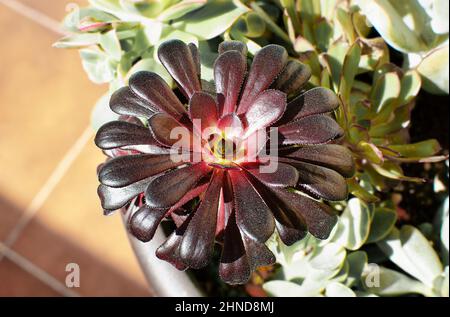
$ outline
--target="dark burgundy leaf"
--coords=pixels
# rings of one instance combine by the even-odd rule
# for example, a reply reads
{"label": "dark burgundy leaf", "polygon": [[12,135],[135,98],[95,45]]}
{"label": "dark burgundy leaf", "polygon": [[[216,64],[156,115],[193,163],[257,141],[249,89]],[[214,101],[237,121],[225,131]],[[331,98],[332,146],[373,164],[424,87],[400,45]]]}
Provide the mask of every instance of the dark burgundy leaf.
{"label": "dark burgundy leaf", "polygon": [[302,240],[306,236],[307,232],[307,227],[304,221],[301,216],[293,212],[288,211],[286,212],[279,211],[278,213],[274,212],[276,223],[276,228],[280,237],[284,244],[290,246],[296,242]]}
{"label": "dark burgundy leaf", "polygon": [[164,217],[168,209],[153,209],[143,204],[130,218],[128,224],[129,231],[138,239],[141,241],[146,242],[150,241],[153,237],[159,224]]}
{"label": "dark burgundy leaf", "polygon": [[188,47],[190,50],[196,69],[199,80],[201,80],[201,64],[199,51],[196,45],[192,43],[190,43],[189,42]]}
{"label": "dark burgundy leaf", "polygon": [[168,208],[174,205],[190,190],[196,186],[200,179],[212,169],[208,165],[203,162],[174,170],[153,179],[150,183],[145,194],[146,204],[153,208]]}
{"label": "dark burgundy leaf", "polygon": [[123,87],[118,90],[112,94],[109,105],[112,110],[116,113],[122,115],[126,115],[138,117],[143,117],[147,118],[151,117],[154,113],[158,112],[158,109],[150,105],[148,102],[134,94],[129,87]]}
{"label": "dark burgundy leaf", "polygon": [[143,126],[123,121],[112,121],[105,124],[98,130],[95,138],[95,142],[98,147],[106,150],[131,145],[159,145],[152,136],[149,130]]}
{"label": "dark burgundy leaf", "polygon": [[203,92],[195,92],[189,102],[189,110],[190,116],[192,120],[197,119],[201,120],[199,121],[200,127],[195,120],[194,125],[200,132],[207,128],[217,126],[218,116],[218,108],[217,104],[215,100],[212,96],[207,93]]}
{"label": "dark burgundy leaf", "polygon": [[163,113],[158,113],[153,116],[148,120],[151,133],[156,141],[165,146],[172,147],[176,142],[178,146],[182,147],[186,150],[190,150],[191,146],[192,137],[190,132],[187,128],[183,126],[171,116]]}
{"label": "dark burgundy leaf", "polygon": [[109,187],[102,184],[99,186],[97,191],[101,201],[102,208],[106,210],[116,210],[126,205],[130,200],[146,190],[146,188],[151,180],[152,176],[124,187],[118,188]]}
{"label": "dark burgundy leaf", "polygon": [[246,112],[260,93],[268,88],[273,82],[286,65],[288,55],[285,49],[282,46],[271,44],[264,47],[255,55],[241,98],[238,109],[238,114],[242,114]]}
{"label": "dark burgundy leaf", "polygon": [[250,279],[251,269],[246,253],[245,247],[242,240],[240,232],[237,226],[235,213],[233,212],[228,219],[224,234],[224,244],[220,261],[219,270],[219,274],[222,280],[227,283],[232,285],[239,284],[245,284]]}
{"label": "dark burgundy leaf", "polygon": [[217,94],[223,98],[222,102],[223,106],[223,115],[234,112],[236,108],[238,99],[242,84],[244,80],[246,71],[246,59],[240,52],[233,50],[229,51],[226,51],[217,58],[214,65],[214,78]]}
{"label": "dark burgundy leaf", "polygon": [[160,259],[166,261],[170,263],[179,270],[184,270],[188,267],[182,261],[179,253],[180,249],[179,247],[183,237],[183,235],[188,225],[191,218],[192,218],[192,213],[182,224],[181,226],[177,228],[155,252],[156,256]]}
{"label": "dark burgundy leaf", "polygon": [[343,136],[344,132],[334,119],[326,115],[313,115],[298,120],[279,127],[278,131],[281,135],[281,141],[283,145],[291,145],[296,144],[301,145],[326,143]]}
{"label": "dark burgundy leaf", "polygon": [[267,186],[274,187],[272,186],[281,187],[292,187],[296,186],[299,178],[298,172],[296,168],[288,164],[280,162],[277,162],[277,169],[273,172],[269,173],[262,170],[260,164],[241,164],[245,169],[253,175],[262,183]]}
{"label": "dark burgundy leaf", "polygon": [[276,194],[286,206],[290,208],[294,212],[298,213],[306,223],[310,233],[317,238],[326,240],[337,222],[337,217],[332,208],[325,204],[316,201],[308,197],[283,189],[276,189]]}
{"label": "dark burgundy leaf", "polygon": [[244,245],[247,255],[248,261],[252,269],[253,270],[261,266],[266,266],[274,264],[276,260],[273,254],[264,243],[259,243],[248,237],[244,233],[243,238]]}
{"label": "dark burgundy leaf", "polygon": [[219,54],[223,54],[225,52],[233,50],[236,51],[240,52],[244,57],[247,56],[247,48],[245,44],[243,42],[230,40],[231,41],[224,41],[219,44],[219,48],[218,49]]}
{"label": "dark burgundy leaf", "polygon": [[195,61],[188,46],[180,40],[170,40],[162,43],[158,49],[158,57],[161,62],[178,84],[178,85],[187,97],[189,98],[196,92],[201,90],[201,85],[197,73],[198,66]]}
{"label": "dark burgundy leaf", "polygon": [[237,137],[242,135],[244,129],[243,126],[242,122],[239,118],[235,113],[231,113],[226,115],[221,118],[220,119],[218,123],[218,128],[223,131],[226,132],[227,136],[232,137]]}
{"label": "dark burgundy leaf", "polygon": [[145,71],[141,71],[132,75],[129,81],[129,87],[134,93],[148,102],[155,108],[172,116],[177,119],[186,114],[186,110],[172,90],[169,86],[158,74]]}
{"label": "dark burgundy leaf", "polygon": [[322,144],[320,145],[311,145],[292,148],[280,153],[280,156],[282,156],[330,168],[338,172],[345,177],[352,177],[355,171],[355,166],[351,152],[346,147],[335,144]]}
{"label": "dark burgundy leaf", "polygon": [[317,87],[311,89],[300,95],[290,102],[288,103],[285,114],[281,121],[285,123],[312,115],[328,113],[334,110],[339,106],[339,102],[338,98],[333,91],[327,88],[321,87]]}
{"label": "dark burgundy leaf", "polygon": [[269,187],[261,180],[256,177],[252,177],[251,179],[254,185],[263,198],[265,202],[269,207],[275,219],[275,225],[282,241],[287,245],[291,245],[305,237],[307,230],[305,222],[302,218],[301,215],[291,210],[274,194],[274,191],[285,187],[277,186]]}
{"label": "dark burgundy leaf", "polygon": [[158,174],[167,170],[183,164],[183,162],[174,162],[169,154],[158,155],[146,154],[140,155],[130,155],[117,157],[110,160],[103,165],[99,173],[99,181],[106,186],[115,187],[122,187],[145,178]]}
{"label": "dark burgundy leaf", "polygon": [[332,169],[304,162],[297,161],[289,163],[298,169],[299,179],[297,187],[316,197],[331,201],[339,201],[344,200],[348,197],[347,185],[344,177]]}
{"label": "dark burgundy leaf", "polygon": [[198,208],[195,212],[184,234],[179,247],[180,249],[179,253],[183,263],[189,267],[197,269],[206,266],[211,256],[214,245],[218,209],[219,205],[219,200],[223,178],[223,171],[218,169],[213,174],[207,190]]}
{"label": "dark burgundy leaf", "polygon": [[253,239],[259,242],[264,243],[273,234],[275,223],[271,211],[261,196],[247,178],[243,175],[242,171],[232,170],[229,173],[233,188],[234,206],[236,213],[236,218],[239,229]]}
{"label": "dark burgundy leaf", "polygon": [[306,84],[311,76],[311,70],[309,66],[300,62],[296,60],[290,60],[272,85],[271,87],[278,90],[285,92],[288,96],[295,95],[299,93],[301,88]]}
{"label": "dark burgundy leaf", "polygon": [[259,94],[253,103],[245,114],[246,124],[247,128],[246,133],[247,136],[260,129],[267,127],[271,125],[279,119],[283,114],[286,108],[286,94],[280,91],[276,90],[267,90]]}

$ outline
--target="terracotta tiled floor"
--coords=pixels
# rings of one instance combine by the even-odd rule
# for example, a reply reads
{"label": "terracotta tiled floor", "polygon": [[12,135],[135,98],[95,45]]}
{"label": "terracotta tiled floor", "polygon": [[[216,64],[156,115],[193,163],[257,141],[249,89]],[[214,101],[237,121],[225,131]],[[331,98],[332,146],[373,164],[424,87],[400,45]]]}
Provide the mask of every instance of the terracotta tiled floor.
{"label": "terracotta tiled floor", "polygon": [[[63,285],[66,277],[65,266],[73,261],[80,265],[81,287],[73,290],[80,295],[95,296],[149,296],[150,292],[129,245],[119,215],[103,218],[96,194],[97,181],[95,174],[96,165],[103,160],[102,154],[93,147],[92,134],[88,129],[90,112],[93,105],[107,88],[92,84],[83,73],[77,51],[57,50],[50,46],[61,36],[4,5],[0,0],[0,35],[2,42],[0,57],[3,62],[0,82],[0,163],[3,167],[0,171],[0,242],[23,257],[28,264],[44,271]],[[0,296],[44,296],[63,295],[51,288],[43,281],[24,271],[13,261],[7,257],[2,256],[0,247]],[[61,20],[65,13],[66,3],[86,3],[82,0],[19,0],[24,4],[53,20]]]}
{"label": "terracotta tiled floor", "polygon": [[[0,296],[62,296],[32,275],[23,270],[14,263],[7,259],[4,259],[0,264]],[[14,288],[10,286],[14,284]]]}

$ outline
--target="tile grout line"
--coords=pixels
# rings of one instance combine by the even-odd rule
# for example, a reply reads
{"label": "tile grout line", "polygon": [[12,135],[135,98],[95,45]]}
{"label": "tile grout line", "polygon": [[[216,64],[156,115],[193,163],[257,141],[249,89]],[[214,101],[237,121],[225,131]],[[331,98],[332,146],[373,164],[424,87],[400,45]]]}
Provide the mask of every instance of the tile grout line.
{"label": "tile grout line", "polygon": [[[0,242],[0,262],[5,257],[36,278],[63,296],[76,297],[80,296],[78,293],[68,289],[59,281],[54,277],[40,268],[24,257],[10,249],[26,226],[32,219],[37,212],[43,205],[76,159],[93,134],[91,127],[89,125],[75,142],[56,167],[41,189],[36,195],[28,206],[17,224],[9,235],[4,243]],[[49,17],[45,14],[26,5],[16,0],[0,0],[0,3],[21,15],[29,19],[47,29],[59,35],[67,35],[61,28],[59,22]]]}
{"label": "tile grout line", "polygon": [[[84,147],[90,140],[94,133],[91,127],[89,125],[63,157],[40,190],[34,197],[31,202],[27,207],[16,225],[9,234],[4,242],[4,245],[9,248],[14,244],[24,229],[34,216],[47,200],[50,195],[67,172],[75,160],[80,154]],[[0,252],[0,263],[3,258],[2,252]]]}
{"label": "tile grout line", "polygon": [[53,32],[54,32],[60,35],[68,35],[62,30],[59,22],[51,18],[45,14],[22,3],[18,1],[14,0],[0,0],[0,4],[2,4],[8,7],[12,10],[21,15],[31,20]]}
{"label": "tile grout line", "polygon": [[22,269],[38,279],[58,293],[64,296],[69,297],[80,297],[80,295],[76,292],[67,288],[64,284],[46,272],[24,257],[9,248],[0,241],[0,252],[7,258]]}

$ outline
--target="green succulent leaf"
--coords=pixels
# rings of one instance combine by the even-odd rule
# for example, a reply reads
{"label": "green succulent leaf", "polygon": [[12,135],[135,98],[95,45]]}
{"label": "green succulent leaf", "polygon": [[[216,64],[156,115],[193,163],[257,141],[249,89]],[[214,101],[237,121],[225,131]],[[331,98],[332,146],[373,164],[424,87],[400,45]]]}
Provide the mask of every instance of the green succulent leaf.
{"label": "green succulent leaf", "polygon": [[350,250],[358,250],[365,242],[369,234],[371,217],[369,208],[362,200],[355,198],[353,198],[348,201],[347,206],[338,221],[336,232],[332,238],[334,242],[341,245]]}
{"label": "green succulent leaf", "polygon": [[336,18],[340,25],[346,37],[348,43],[354,43],[356,39],[357,35],[354,29],[352,18],[350,14],[342,8],[338,7],[336,11]]}
{"label": "green succulent leaf", "polygon": [[200,8],[207,3],[207,0],[183,0],[178,3],[171,6],[158,15],[158,20],[166,22],[180,18],[185,15],[191,12]]}
{"label": "green succulent leaf", "polygon": [[389,62],[389,49],[385,42],[381,37],[376,37],[378,38],[364,39],[361,40],[365,48],[364,51],[366,52],[361,57],[360,64],[359,66],[361,70],[368,71],[374,70],[381,65]]}
{"label": "green succulent leaf", "polygon": [[448,44],[437,49],[432,51],[425,57],[417,68],[417,70],[421,75],[423,79],[423,87],[431,93],[440,94],[449,94],[449,46]]}
{"label": "green succulent leaf", "polygon": [[284,297],[310,297],[319,295],[318,289],[313,288],[311,289],[307,287],[302,286],[292,282],[277,280],[273,281],[269,281],[263,285],[263,289],[267,292],[269,296]]}
{"label": "green succulent leaf", "polygon": [[448,265],[445,269],[444,277],[441,286],[440,295],[443,297],[449,297],[449,269]]}
{"label": "green succulent leaf", "polygon": [[356,294],[348,287],[341,283],[336,282],[332,282],[326,286],[325,292],[325,296],[330,297],[356,297]]}
{"label": "green succulent leaf", "polygon": [[296,8],[296,1],[292,0],[281,0],[280,3],[283,8],[285,8],[288,15],[292,23],[294,30],[300,30],[301,28],[301,24]]}
{"label": "green succulent leaf", "polygon": [[116,61],[120,61],[122,55],[122,51],[120,43],[115,30],[112,30],[107,32],[100,35],[100,39],[99,43],[103,49],[112,59]]}
{"label": "green succulent leaf", "polygon": [[427,157],[433,155],[437,153],[442,149],[438,141],[434,139],[430,139],[428,140],[410,144],[396,145],[390,145],[389,148],[394,151],[399,153],[402,157]]}
{"label": "green succulent leaf", "polygon": [[388,106],[392,104],[399,96],[401,88],[400,80],[398,75],[394,72],[390,72],[381,77],[376,81],[370,97],[373,107],[373,111],[379,114],[382,110],[387,109],[389,110]]}
{"label": "green succulent leaf", "polygon": [[349,192],[353,195],[367,203],[374,203],[380,200],[379,199],[379,198],[374,195],[366,189],[361,186],[355,179],[350,179],[346,181],[349,187]]}
{"label": "green succulent leaf", "polygon": [[332,41],[333,32],[333,28],[327,20],[323,19],[313,24],[313,31],[316,44],[316,45],[320,51],[326,51],[329,46],[331,41]]}
{"label": "green succulent leaf", "polygon": [[341,42],[337,42],[330,46],[327,52],[322,55],[325,64],[331,76],[335,92],[338,91],[343,64],[344,60],[349,48],[347,43]]}
{"label": "green succulent leaf", "polygon": [[443,269],[442,265],[437,254],[431,246],[430,242],[427,240],[419,230],[409,225],[405,225],[400,230],[400,239],[403,249],[407,255],[421,271],[423,282],[426,283],[433,280],[442,273]]}
{"label": "green succulent leaf", "polygon": [[141,60],[134,65],[133,66],[129,71],[126,77],[126,81],[135,73],[139,71],[147,71],[154,72],[161,76],[167,84],[168,83],[172,87],[174,83],[172,78],[163,66],[153,58],[147,58]]}
{"label": "green succulent leaf", "polygon": [[399,230],[394,228],[388,236],[383,240],[377,243],[380,248],[389,258],[393,262],[402,269],[422,282],[426,285],[431,287],[435,278],[442,273],[443,268],[438,256],[428,241],[419,230],[409,225],[405,225]]}
{"label": "green succulent leaf", "polygon": [[362,152],[363,155],[370,161],[375,164],[382,164],[384,161],[384,157],[382,152],[378,147],[371,143],[364,141],[360,141],[357,145],[357,149]]}
{"label": "green succulent leaf", "polygon": [[107,13],[116,17],[121,21],[132,22],[139,22],[149,20],[149,18],[144,16],[131,2],[127,4],[127,3],[121,0],[89,0],[90,5],[97,9]]}
{"label": "green succulent leaf", "polygon": [[116,63],[104,52],[94,48],[80,50],[80,56],[82,60],[82,65],[84,69],[88,75],[89,79],[95,83],[105,83],[109,82],[114,79],[116,68]]}
{"label": "green succulent leaf", "polygon": [[377,242],[381,240],[387,236],[394,226],[397,219],[397,215],[395,210],[384,208],[376,208],[373,215],[369,235],[366,243],[372,243]]}
{"label": "green succulent leaf", "polygon": [[428,288],[424,284],[401,273],[384,267],[373,266],[369,266],[370,269],[365,271],[363,275],[364,285],[365,289],[369,292],[377,295],[390,296],[394,296],[415,293],[426,295],[430,293]]}
{"label": "green succulent leaf", "polygon": [[100,40],[100,34],[98,33],[83,33],[79,34],[74,34],[63,38],[59,40],[55,43],[54,42],[53,47],[58,48],[82,48],[84,47],[98,44]]}
{"label": "green succulent leaf", "polygon": [[348,254],[347,259],[349,265],[349,269],[347,281],[346,282],[347,286],[351,287],[356,285],[360,280],[363,272],[368,262],[368,258],[366,253],[363,251],[356,251]]}
{"label": "green succulent leaf", "polygon": [[414,70],[409,70],[411,71],[406,72],[401,79],[401,89],[399,97],[399,104],[402,105],[406,104],[412,101],[416,97],[420,90],[422,82],[420,76],[418,72]]}
{"label": "green succulent leaf", "polygon": [[342,74],[340,81],[340,86],[339,91],[344,101],[348,102],[350,95],[351,90],[353,85],[354,79],[358,72],[358,67],[361,55],[361,48],[358,42],[355,42],[350,48],[347,53],[343,61]]}
{"label": "green succulent leaf", "polygon": [[438,231],[440,233],[441,251],[441,256],[444,265],[448,266],[449,262],[449,198],[448,196],[444,201],[439,209],[438,214],[438,222],[439,226]]}
{"label": "green succulent leaf", "polygon": [[393,6],[393,1],[385,0],[375,0],[371,1],[361,0],[355,0],[356,4],[360,7],[362,11],[370,22],[387,42],[396,49],[403,52],[418,52],[426,50],[426,46],[419,34],[410,29],[403,19],[402,14],[398,11],[398,7]]}
{"label": "green succulent leaf", "polygon": [[202,7],[183,16],[183,18],[175,21],[172,25],[173,28],[192,34],[198,37],[205,40],[213,38],[221,34],[226,30],[231,27],[234,22],[242,15],[247,12],[249,9],[237,1],[219,0],[210,0]]}
{"label": "green succulent leaf", "polygon": [[402,170],[399,164],[390,161],[386,161],[381,165],[373,164],[371,165],[374,170],[379,174],[384,177],[391,179],[397,180],[414,182],[419,183],[423,183],[425,180],[421,178],[413,177],[409,177],[404,175]]}
{"label": "green succulent leaf", "polygon": [[341,245],[337,243],[330,242],[319,248],[317,252],[310,257],[310,264],[314,270],[333,272],[338,273],[344,264],[346,253],[345,249]]}

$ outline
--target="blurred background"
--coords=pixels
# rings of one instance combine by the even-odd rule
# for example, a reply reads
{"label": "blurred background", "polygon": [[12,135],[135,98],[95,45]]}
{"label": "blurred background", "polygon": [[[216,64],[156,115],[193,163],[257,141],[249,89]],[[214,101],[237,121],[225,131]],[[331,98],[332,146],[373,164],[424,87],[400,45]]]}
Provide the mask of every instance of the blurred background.
{"label": "blurred background", "polygon": [[[73,4],[85,5],[86,0],[0,0],[0,37],[2,41],[0,56],[2,62],[0,84],[0,296],[148,296],[152,294],[133,254],[125,233],[120,214],[104,218],[96,193],[96,166],[105,159],[93,142],[94,133],[90,127],[89,120],[93,105],[107,88],[92,84],[82,69],[77,51],[52,49],[52,44],[63,35],[60,26],[60,21]],[[66,266],[71,263],[78,264],[80,271],[80,286],[69,289],[66,285],[66,278],[71,272],[66,272]]]}

